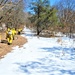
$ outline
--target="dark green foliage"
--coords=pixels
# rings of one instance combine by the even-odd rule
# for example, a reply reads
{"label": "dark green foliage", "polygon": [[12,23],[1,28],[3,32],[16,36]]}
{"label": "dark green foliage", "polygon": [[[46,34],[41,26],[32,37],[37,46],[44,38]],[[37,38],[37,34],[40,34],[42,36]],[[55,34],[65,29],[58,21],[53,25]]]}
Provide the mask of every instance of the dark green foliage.
{"label": "dark green foliage", "polygon": [[31,9],[33,9],[35,14],[33,14],[33,15],[30,20],[31,20],[31,22],[35,23],[35,25],[37,29],[37,35],[39,35],[39,34],[42,30],[54,25],[57,23],[57,14],[56,16],[57,10],[55,8],[50,6],[49,1],[50,0],[37,0],[37,2],[33,2],[32,5]]}

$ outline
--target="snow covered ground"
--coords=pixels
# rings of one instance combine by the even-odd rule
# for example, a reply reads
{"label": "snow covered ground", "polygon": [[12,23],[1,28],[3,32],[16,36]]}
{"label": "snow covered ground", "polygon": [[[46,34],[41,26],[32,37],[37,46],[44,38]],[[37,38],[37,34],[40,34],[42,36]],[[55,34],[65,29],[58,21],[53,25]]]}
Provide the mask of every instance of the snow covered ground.
{"label": "snow covered ground", "polygon": [[[22,46],[24,47],[19,48],[18,46],[14,47],[13,48],[12,52],[11,52],[4,56],[6,57],[2,59],[0,61],[0,75],[75,75],[75,53],[74,44],[73,40],[66,37],[65,36],[61,38],[57,37],[58,38],[46,38],[33,36],[33,33],[28,29],[23,30],[25,31],[25,34],[21,35],[24,37],[27,37],[28,41],[27,43]],[[62,41],[58,42],[57,41],[58,39],[62,39]]]}

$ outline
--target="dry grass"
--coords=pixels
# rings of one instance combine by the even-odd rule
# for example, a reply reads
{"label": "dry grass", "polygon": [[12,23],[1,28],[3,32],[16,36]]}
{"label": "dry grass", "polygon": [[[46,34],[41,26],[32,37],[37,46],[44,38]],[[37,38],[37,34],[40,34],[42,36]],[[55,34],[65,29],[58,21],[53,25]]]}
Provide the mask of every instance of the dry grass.
{"label": "dry grass", "polygon": [[12,48],[13,47],[18,45],[20,47],[27,42],[27,39],[19,35],[16,35],[15,37],[15,41],[14,39],[12,45],[8,45],[7,42],[7,40],[5,38],[5,33],[2,33],[2,43],[0,43],[0,59],[4,57],[4,55],[5,55],[10,52],[11,52]]}

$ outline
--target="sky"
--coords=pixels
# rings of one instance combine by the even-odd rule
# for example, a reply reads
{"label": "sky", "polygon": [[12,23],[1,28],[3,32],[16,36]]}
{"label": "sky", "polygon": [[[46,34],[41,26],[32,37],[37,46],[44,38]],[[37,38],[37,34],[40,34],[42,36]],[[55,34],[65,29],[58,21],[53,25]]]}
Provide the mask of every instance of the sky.
{"label": "sky", "polygon": [[[61,0],[49,0],[50,2],[50,4],[51,6],[55,4]],[[26,9],[25,7],[25,11],[28,12],[31,10],[27,7]],[[27,5],[29,5],[31,1],[32,0],[27,0],[26,3],[27,1]],[[34,1],[35,1],[36,0],[34,0]]]}
{"label": "sky", "polygon": [[[31,31],[34,31],[26,28],[24,28],[23,33],[25,33],[20,36],[22,36],[26,38],[27,38],[28,42],[24,44],[24,45],[19,48],[19,46],[13,47],[11,52],[4,56],[4,58],[0,59],[0,75],[75,75],[75,49],[74,45],[75,47],[75,41],[74,43],[73,39],[71,39],[60,33],[55,34],[60,36],[63,35],[63,37],[53,37],[49,38],[41,37],[37,38],[39,37],[33,35],[36,34]],[[58,42],[58,40],[59,39],[62,41]]]}
{"label": "sky", "polygon": [[52,5],[59,1],[60,0],[50,0],[50,4]]}

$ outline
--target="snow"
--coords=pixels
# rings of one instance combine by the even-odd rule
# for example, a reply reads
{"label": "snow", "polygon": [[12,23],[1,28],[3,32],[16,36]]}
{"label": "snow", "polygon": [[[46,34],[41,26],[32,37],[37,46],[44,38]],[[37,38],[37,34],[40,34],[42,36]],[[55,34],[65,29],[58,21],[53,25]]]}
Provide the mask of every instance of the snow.
{"label": "snow", "polygon": [[[32,36],[35,34],[30,30],[25,28],[25,29],[22,31],[26,33],[22,34],[22,36],[27,38],[28,40],[29,41],[20,48],[17,46],[12,48],[13,50],[9,53],[6,55],[5,55],[3,59],[0,59],[0,75],[75,75],[75,50],[74,46],[75,44],[73,40],[74,39],[71,39],[67,37],[64,37],[66,36],[60,38],[60,37],[53,38],[49,38],[39,37],[39,38],[36,36]],[[59,42],[56,41],[59,39],[61,39],[61,41]]]}

